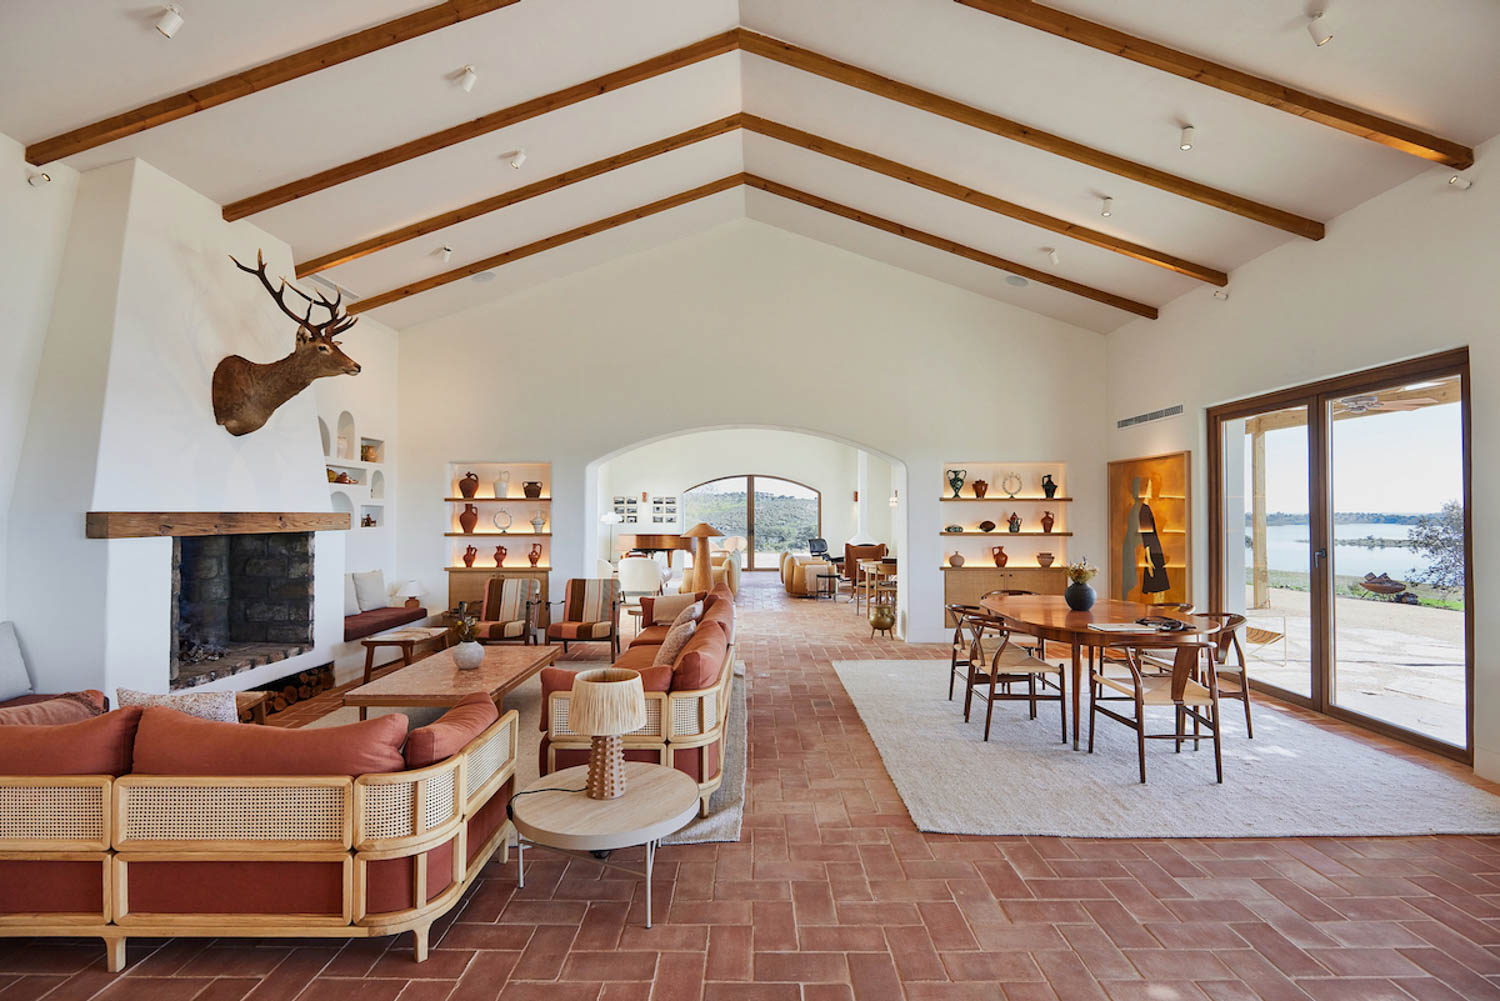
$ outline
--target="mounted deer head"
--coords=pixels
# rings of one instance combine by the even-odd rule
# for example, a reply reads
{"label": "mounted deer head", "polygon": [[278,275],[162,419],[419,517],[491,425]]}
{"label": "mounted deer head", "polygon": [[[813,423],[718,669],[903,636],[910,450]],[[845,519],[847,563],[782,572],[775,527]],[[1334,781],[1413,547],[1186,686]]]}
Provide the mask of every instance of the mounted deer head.
{"label": "mounted deer head", "polygon": [[[316,301],[283,279],[274,287],[268,278],[262,252],[257,254],[257,267],[252,268],[230,258],[239,269],[255,275],[283,313],[297,324],[296,346],[289,355],[268,364],[255,363],[235,354],[225,358],[216,367],[212,380],[212,399],[216,421],[235,437],[250,433],[263,427],[277,408],[308,386],[314,379],[342,374],[357,375],[362,367],[344,353],[333,338],[358,322],[341,310],[342,292],[331,302],[319,291]],[[284,297],[288,288],[308,302],[303,317],[288,306]],[[320,323],[312,322],[314,308],[327,311],[328,319]]]}

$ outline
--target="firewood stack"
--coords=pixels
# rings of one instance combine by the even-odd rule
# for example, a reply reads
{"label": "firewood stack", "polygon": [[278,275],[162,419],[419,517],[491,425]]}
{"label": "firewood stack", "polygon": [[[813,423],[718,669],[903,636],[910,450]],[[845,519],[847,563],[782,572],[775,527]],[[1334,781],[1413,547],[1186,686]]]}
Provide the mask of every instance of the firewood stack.
{"label": "firewood stack", "polygon": [[299,702],[316,696],[334,687],[333,665],[328,664],[314,668],[310,668],[284,678],[271,689],[271,698],[267,705],[268,713],[279,712]]}

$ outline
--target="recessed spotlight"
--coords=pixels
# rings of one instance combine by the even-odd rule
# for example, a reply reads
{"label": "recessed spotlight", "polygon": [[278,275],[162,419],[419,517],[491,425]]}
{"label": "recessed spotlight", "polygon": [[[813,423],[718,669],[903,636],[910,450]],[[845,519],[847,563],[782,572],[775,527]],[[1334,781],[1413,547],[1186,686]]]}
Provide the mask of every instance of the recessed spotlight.
{"label": "recessed spotlight", "polygon": [[1181,130],[1180,139],[1180,148],[1183,152],[1193,150],[1195,131],[1193,125],[1184,125]]}
{"label": "recessed spotlight", "polygon": [[1101,216],[1107,218],[1112,216],[1112,211],[1113,201],[1112,197],[1104,196],[1101,202]]}
{"label": "recessed spotlight", "polygon": [[509,159],[510,165],[513,169],[519,170],[525,164],[527,157],[525,149],[518,149],[502,155]]}
{"label": "recessed spotlight", "polygon": [[1046,254],[1050,262],[1054,267],[1060,265],[1060,254],[1056,248],[1049,247],[1045,247],[1040,249],[1042,253]]}
{"label": "recessed spotlight", "polygon": [[163,36],[169,39],[173,37],[183,24],[184,20],[181,9],[175,2],[164,5],[163,11],[155,23],[156,30]]}
{"label": "recessed spotlight", "polygon": [[472,281],[478,283],[486,283],[493,280],[496,276],[494,271],[482,271],[471,276]]}
{"label": "recessed spotlight", "polygon": [[1219,288],[1213,291],[1213,297],[1224,302],[1229,299],[1229,293],[1227,289]]}
{"label": "recessed spotlight", "polygon": [[442,263],[446,264],[450,262],[453,254],[453,250],[449,245],[444,245],[439,248],[438,253],[441,259]]}
{"label": "recessed spotlight", "polygon": [[1473,182],[1469,179],[1459,174],[1455,174],[1449,177],[1448,183],[1450,187],[1456,190],[1468,190],[1473,186]]}
{"label": "recessed spotlight", "polygon": [[35,172],[30,174],[27,179],[27,183],[34,187],[39,187],[48,184],[52,179],[50,174],[45,172]]}
{"label": "recessed spotlight", "polygon": [[1320,10],[1312,13],[1309,18],[1307,25],[1307,30],[1315,45],[1321,47],[1333,38],[1333,33],[1324,11]]}
{"label": "recessed spotlight", "polygon": [[1022,288],[1026,287],[1030,284],[1027,279],[1021,276],[1013,274],[1009,274],[1004,279],[1007,284],[1016,288]]}
{"label": "recessed spotlight", "polygon": [[465,65],[459,80],[459,85],[463,91],[467,93],[472,91],[478,79],[477,73],[472,65]]}

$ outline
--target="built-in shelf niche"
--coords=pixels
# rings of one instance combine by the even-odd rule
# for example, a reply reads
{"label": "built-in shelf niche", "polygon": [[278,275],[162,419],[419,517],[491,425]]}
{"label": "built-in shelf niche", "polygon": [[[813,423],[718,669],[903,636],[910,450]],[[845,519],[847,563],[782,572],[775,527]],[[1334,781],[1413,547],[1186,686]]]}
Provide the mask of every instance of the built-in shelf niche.
{"label": "built-in shelf niche", "polygon": [[[448,544],[447,565],[450,570],[464,570],[463,556],[468,546],[473,545],[477,551],[472,571],[496,570],[495,547],[503,545],[507,550],[502,568],[507,572],[533,570],[528,556],[534,545],[541,545],[541,552],[536,571],[545,572],[550,569],[553,527],[551,517],[552,471],[550,462],[477,460],[449,462],[449,480],[444,501],[448,508],[448,521],[444,536]],[[472,533],[464,533],[458,517],[470,503],[479,511],[479,517]],[[480,479],[474,497],[464,497],[460,484],[470,471]],[[540,497],[524,497],[524,485],[528,480],[540,484]],[[542,518],[540,532],[531,522],[538,513]],[[502,532],[496,520],[503,524],[508,516],[510,522]],[[508,480],[502,481],[502,473],[509,473]],[[450,581],[450,595],[455,593]]]}
{"label": "built-in shelf niche", "polygon": [[336,460],[359,460],[358,447],[358,439],[353,415],[347,410],[340,413],[336,423],[335,451],[331,457]]}
{"label": "built-in shelf niche", "polygon": [[[356,527],[370,529],[384,527],[384,505],[365,504],[360,507],[360,517]],[[374,525],[365,525],[366,517],[373,519]]]}
{"label": "built-in shelf niche", "polygon": [[[963,575],[967,578],[979,569],[997,570],[992,547],[1004,547],[1006,569],[1040,571],[1039,554],[1052,553],[1052,574],[1024,575],[1026,579],[993,585],[1039,591],[1063,580],[1061,571],[1068,558],[1068,542],[1072,535],[1068,519],[1073,498],[1068,493],[1066,463],[1053,461],[1016,462],[987,460],[945,463],[939,478],[939,517],[943,520],[934,528],[941,537],[943,568],[950,571],[949,557],[956,552],[964,558]],[[948,478],[949,469],[968,470],[958,497],[954,497]],[[1046,498],[1042,483],[1043,476],[1050,474],[1056,486],[1053,498]],[[1021,480],[1013,496],[1006,494],[1006,479],[1012,473]],[[1051,532],[1043,532],[1042,515],[1050,512],[1054,518]],[[1010,532],[1008,522],[1013,513],[1021,519],[1020,532]],[[974,483],[983,480],[987,488],[984,497],[976,497]],[[961,600],[956,597],[952,579],[945,591],[948,601]],[[993,522],[994,528],[986,533],[979,526],[986,521]],[[947,532],[949,525],[959,526],[961,532]],[[964,584],[962,590],[966,596],[972,585]]]}
{"label": "built-in shelf niche", "polygon": [[359,461],[377,465],[385,462],[385,442],[381,439],[366,437],[360,437]]}
{"label": "built-in shelf niche", "polygon": [[383,471],[378,470],[371,472],[370,481],[370,497],[372,501],[384,499],[385,493],[385,477]]}
{"label": "built-in shelf niche", "polygon": [[[353,522],[354,505],[349,495],[342,490],[335,490],[331,491],[330,498],[333,511],[350,515]],[[357,527],[357,523],[350,526]]]}
{"label": "built-in shelf niche", "polygon": [[324,458],[330,458],[332,445],[331,434],[329,427],[326,421],[319,417],[318,422],[322,452]]}

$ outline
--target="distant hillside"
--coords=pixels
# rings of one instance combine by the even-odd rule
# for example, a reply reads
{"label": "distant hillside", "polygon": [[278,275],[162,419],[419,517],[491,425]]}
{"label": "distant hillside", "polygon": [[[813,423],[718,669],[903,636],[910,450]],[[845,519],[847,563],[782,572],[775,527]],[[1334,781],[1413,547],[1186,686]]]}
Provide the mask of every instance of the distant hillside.
{"label": "distant hillside", "polygon": [[[1404,514],[1373,512],[1335,512],[1334,517],[1335,524],[1415,524],[1425,515],[1419,514]],[[1307,525],[1309,516],[1305,513],[1273,512],[1267,515],[1267,525]],[[1252,524],[1252,515],[1247,511],[1245,519],[1247,525]]]}

